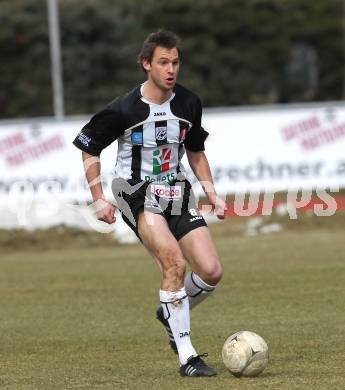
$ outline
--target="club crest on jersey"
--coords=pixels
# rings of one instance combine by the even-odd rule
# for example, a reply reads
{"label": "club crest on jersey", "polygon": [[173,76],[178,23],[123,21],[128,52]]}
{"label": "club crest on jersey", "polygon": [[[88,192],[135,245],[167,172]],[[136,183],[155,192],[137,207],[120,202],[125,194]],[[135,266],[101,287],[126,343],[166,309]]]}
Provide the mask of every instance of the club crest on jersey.
{"label": "club crest on jersey", "polygon": [[161,141],[167,139],[167,127],[165,126],[155,127],[155,132],[156,140]]}
{"label": "club crest on jersey", "polygon": [[157,149],[153,150],[153,163],[152,168],[153,166],[152,174],[157,175],[163,172],[169,171],[170,167],[171,153],[171,149],[169,148],[163,148],[161,149]]}

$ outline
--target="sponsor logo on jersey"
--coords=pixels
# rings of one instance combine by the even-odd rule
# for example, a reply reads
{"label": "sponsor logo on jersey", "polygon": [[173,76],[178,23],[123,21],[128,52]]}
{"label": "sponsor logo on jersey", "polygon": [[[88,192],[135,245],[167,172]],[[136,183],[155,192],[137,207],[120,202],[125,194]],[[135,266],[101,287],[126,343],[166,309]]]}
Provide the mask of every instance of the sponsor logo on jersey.
{"label": "sponsor logo on jersey", "polygon": [[151,193],[162,198],[169,199],[177,199],[181,198],[181,187],[177,186],[168,186],[155,184],[151,184]]}
{"label": "sponsor logo on jersey", "polygon": [[141,132],[133,132],[131,135],[131,139],[132,143],[138,145],[142,145],[143,143],[143,133]]}
{"label": "sponsor logo on jersey", "polygon": [[145,180],[146,182],[157,183],[167,183],[171,181],[175,180],[176,176],[174,172],[170,173],[165,174],[167,175],[159,175],[154,177],[147,175],[145,175]]}
{"label": "sponsor logo on jersey", "polygon": [[160,127],[156,127],[155,130],[156,140],[161,141],[166,139],[167,137],[167,128],[166,126],[162,126]]}
{"label": "sponsor logo on jersey", "polygon": [[166,112],[156,112],[155,111],[154,116],[165,116],[166,114]]}
{"label": "sponsor logo on jersey", "polygon": [[88,147],[91,140],[91,138],[86,136],[85,134],[81,133],[79,133],[78,138],[78,139],[81,143],[87,147]]}
{"label": "sponsor logo on jersey", "polygon": [[157,149],[153,150],[153,160],[152,171],[153,175],[158,175],[164,172],[165,172],[169,171],[170,167],[171,153],[171,149],[169,148],[165,148],[161,149]]}

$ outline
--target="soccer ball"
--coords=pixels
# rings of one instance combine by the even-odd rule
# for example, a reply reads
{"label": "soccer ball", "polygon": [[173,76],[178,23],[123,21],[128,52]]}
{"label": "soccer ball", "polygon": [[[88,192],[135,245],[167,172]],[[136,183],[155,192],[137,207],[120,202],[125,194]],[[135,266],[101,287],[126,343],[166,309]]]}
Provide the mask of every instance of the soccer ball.
{"label": "soccer ball", "polygon": [[247,331],[240,331],[227,338],[222,349],[222,358],[225,365],[233,375],[238,377],[240,376],[253,377],[258,375],[267,367],[269,356],[268,347],[264,339],[260,336],[253,332]]}

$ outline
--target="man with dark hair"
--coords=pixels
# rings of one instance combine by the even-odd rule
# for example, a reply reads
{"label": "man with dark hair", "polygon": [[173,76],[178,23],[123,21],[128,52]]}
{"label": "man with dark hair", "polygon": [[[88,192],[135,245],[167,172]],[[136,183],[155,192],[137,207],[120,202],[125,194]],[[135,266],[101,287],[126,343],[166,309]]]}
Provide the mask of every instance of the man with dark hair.
{"label": "man with dark hair", "polygon": [[[217,371],[207,365],[197,352],[192,344],[190,336],[190,311],[212,293],[222,276],[222,266],[205,222],[197,209],[191,185],[186,178],[181,160],[185,150],[191,168],[203,187],[209,202],[220,219],[224,218],[225,203],[216,195],[209,165],[204,150],[204,143],[208,134],[201,126],[202,107],[199,98],[191,92],[176,83],[180,64],[179,39],[173,32],[159,31],[149,35],[143,45],[138,62],[148,77],[145,82],[127,94],[116,99],[103,110],[94,115],[77,136],[74,143],[82,152],[86,175],[94,202],[104,204],[98,211],[98,219],[110,224],[115,222],[115,207],[105,199],[101,183],[99,154],[105,148],[117,138],[118,148],[113,191],[124,220],[133,230],[157,262],[162,273],[161,287],[159,292],[161,304],[156,313],[158,319],[166,329],[172,349],[178,354],[181,376],[215,376]],[[186,260],[193,270],[185,276]]]}
{"label": "man with dark hair", "polygon": [[154,52],[157,46],[163,47],[167,49],[174,49],[175,47],[180,56],[180,40],[178,36],[174,33],[169,31],[157,31],[159,32],[149,34],[149,35],[144,42],[141,50],[138,56],[138,62],[142,70],[146,73],[147,72],[143,65],[144,60],[145,61],[151,64]]}

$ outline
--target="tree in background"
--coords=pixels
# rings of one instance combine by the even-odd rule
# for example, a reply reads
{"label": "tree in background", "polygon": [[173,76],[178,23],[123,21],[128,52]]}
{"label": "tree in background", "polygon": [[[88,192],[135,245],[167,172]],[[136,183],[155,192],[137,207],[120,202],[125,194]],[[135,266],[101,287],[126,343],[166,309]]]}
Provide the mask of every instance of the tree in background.
{"label": "tree in background", "polygon": [[[199,94],[206,106],[222,106],[304,101],[336,100],[342,98],[344,79],[344,49],[343,0],[245,0],[174,0],[174,2],[149,0],[83,0],[59,0],[65,96],[65,103],[67,114],[91,113],[99,109],[116,96],[130,89],[144,78],[136,62],[136,57],[143,39],[149,32],[164,28],[176,31],[183,39],[181,82]],[[49,48],[46,0],[2,0],[0,11],[0,48],[1,52],[0,105],[1,118],[52,115],[52,107]]]}
{"label": "tree in background", "polygon": [[2,118],[13,117],[23,117],[45,115],[51,115],[52,111],[51,81],[50,80],[48,30],[45,6],[45,1],[40,1],[9,0],[1,2],[0,11],[0,51],[1,55],[0,68],[0,114]]}

